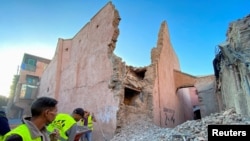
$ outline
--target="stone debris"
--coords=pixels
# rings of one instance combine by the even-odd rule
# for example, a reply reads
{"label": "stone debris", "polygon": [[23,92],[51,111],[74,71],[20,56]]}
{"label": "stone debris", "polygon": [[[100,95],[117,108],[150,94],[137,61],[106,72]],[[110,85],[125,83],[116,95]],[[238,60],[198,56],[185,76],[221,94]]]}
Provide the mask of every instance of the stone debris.
{"label": "stone debris", "polygon": [[152,123],[152,120],[148,119],[146,116],[143,118],[137,118],[140,119],[129,123],[124,127],[115,135],[111,141],[206,141],[208,140],[207,129],[208,125],[214,124],[219,125],[217,124],[238,125],[243,125],[250,124],[250,117],[244,116],[236,113],[234,109],[229,109],[219,113],[214,113],[201,119],[197,120],[191,120],[187,121],[182,124],[179,125],[174,128],[162,128],[157,126]]}

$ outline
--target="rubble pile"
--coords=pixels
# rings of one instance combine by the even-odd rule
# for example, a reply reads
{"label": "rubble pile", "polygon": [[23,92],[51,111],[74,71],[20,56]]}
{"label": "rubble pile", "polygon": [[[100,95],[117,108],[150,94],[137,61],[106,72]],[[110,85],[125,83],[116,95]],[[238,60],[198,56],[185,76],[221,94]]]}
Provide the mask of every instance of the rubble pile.
{"label": "rubble pile", "polygon": [[125,127],[121,129],[119,133],[117,133],[111,141],[206,141],[208,140],[207,133],[207,129],[208,125],[217,124],[215,125],[221,124],[225,124],[229,125],[236,124],[234,125],[245,124],[250,124],[250,117],[244,116],[236,113],[234,109],[229,109],[219,113],[214,113],[208,116],[198,120],[191,120],[187,121],[182,124],[179,125],[174,128],[162,128],[157,126],[153,124],[151,120],[145,117],[146,118],[138,118],[138,120],[128,123]]}

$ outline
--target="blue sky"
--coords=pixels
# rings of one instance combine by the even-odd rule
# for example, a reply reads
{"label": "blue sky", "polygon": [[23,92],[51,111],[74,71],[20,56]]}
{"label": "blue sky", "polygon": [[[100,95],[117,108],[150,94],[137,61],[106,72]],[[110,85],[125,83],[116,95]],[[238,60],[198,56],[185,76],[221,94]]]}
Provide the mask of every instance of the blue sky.
{"label": "blue sky", "polygon": [[[156,46],[159,29],[162,22],[166,20],[169,30],[171,43],[179,59],[181,71],[193,75],[208,75],[213,74],[213,70],[212,61],[216,52],[217,45],[226,40],[226,32],[230,22],[244,17],[250,14],[250,0],[244,0],[173,0],[113,0],[112,2],[119,12],[121,19],[119,26],[120,32],[116,46],[115,53],[125,61],[127,65],[138,66],[136,67],[146,66],[151,63],[150,56],[151,49]],[[20,64],[22,59],[23,53],[30,53],[45,58],[52,59],[53,55],[55,51],[58,38],[62,38],[66,39],[71,38],[104,6],[110,1],[108,0],[15,0],[0,0],[0,63],[1,67],[0,76],[0,95],[8,95],[13,75],[17,73],[17,68]]]}

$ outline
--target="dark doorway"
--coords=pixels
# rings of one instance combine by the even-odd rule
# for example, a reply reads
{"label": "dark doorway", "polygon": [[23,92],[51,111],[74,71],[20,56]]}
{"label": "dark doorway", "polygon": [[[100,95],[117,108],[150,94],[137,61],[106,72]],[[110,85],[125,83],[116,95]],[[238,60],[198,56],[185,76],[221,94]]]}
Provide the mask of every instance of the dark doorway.
{"label": "dark doorway", "polygon": [[197,106],[193,106],[194,118],[194,120],[201,119],[201,117],[200,108]]}

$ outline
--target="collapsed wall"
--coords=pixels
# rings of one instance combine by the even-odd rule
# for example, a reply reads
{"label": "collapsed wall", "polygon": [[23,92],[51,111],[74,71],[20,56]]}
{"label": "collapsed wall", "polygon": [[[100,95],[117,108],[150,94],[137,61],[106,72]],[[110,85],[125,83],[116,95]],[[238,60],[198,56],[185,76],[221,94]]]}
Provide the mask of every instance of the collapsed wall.
{"label": "collapsed wall", "polygon": [[97,121],[94,125],[94,140],[109,140],[118,132],[121,127],[126,125],[128,122],[138,118],[138,115],[147,116],[151,116],[149,111],[152,111],[152,104],[147,104],[152,102],[152,88],[153,70],[149,67],[140,67],[140,68],[128,66],[117,56],[112,52],[114,51],[119,33],[118,25],[120,20],[119,14],[110,1],[109,3],[102,8],[72,39],[59,39],[54,57],[41,78],[38,96],[47,96],[56,98],[59,102],[58,107],[58,112],[71,113],[75,107],[81,107],[95,114]]}
{"label": "collapsed wall", "polygon": [[158,36],[157,47],[152,49],[151,56],[152,69],[154,70],[154,78],[152,81],[153,86],[152,87],[152,108],[153,120],[156,125],[163,127],[174,127],[188,120],[193,119],[193,117],[184,115],[185,113],[190,112],[193,114],[193,105],[196,98],[192,96],[194,91],[192,89],[196,81],[196,77],[181,72],[178,58],[172,46],[168,29],[167,24],[164,20],[161,25],[161,27]]}
{"label": "collapsed wall", "polygon": [[217,86],[218,86],[217,90],[222,94],[222,98],[223,108],[229,108],[234,107],[237,113],[246,115],[250,115],[250,69],[249,67],[250,61],[250,15],[231,23],[227,32],[227,41],[219,45],[220,52],[217,55],[214,61],[215,70],[217,78]]}
{"label": "collapsed wall", "polygon": [[[117,88],[111,89],[108,87],[112,81],[115,81],[115,76],[113,76],[116,69],[122,70],[125,67],[120,58],[114,56],[113,53],[119,32],[118,26],[120,19],[118,12],[110,2],[102,8],[72,39],[59,39],[54,57],[44,73],[41,80],[38,96],[47,96],[54,97],[59,101],[58,106],[58,111],[71,114],[74,108],[81,107],[95,114],[98,122],[94,124],[95,140],[101,140],[104,136],[108,139],[112,138],[116,129],[117,116],[116,114],[119,108],[120,100],[117,96],[120,93],[114,92]],[[110,79],[114,77],[114,80]]]}
{"label": "collapsed wall", "polygon": [[[110,2],[102,8],[72,39],[59,39],[54,57],[41,78],[38,96],[47,96],[56,98],[59,102],[58,107],[59,112],[71,113],[75,107],[81,107],[94,113],[97,121],[94,125],[93,140],[109,140],[125,126],[129,122],[142,117],[148,117],[153,120],[155,124],[164,127],[174,127],[192,118],[193,110],[193,106],[197,105],[195,85],[196,77],[181,72],[178,58],[171,44],[167,26],[165,20],[161,25],[156,48],[153,48],[151,54],[151,62],[150,66],[140,67],[127,66],[120,57],[116,56],[113,52],[115,48],[119,32],[118,26],[120,21],[119,13]],[[185,112],[189,115],[185,117]]]}

